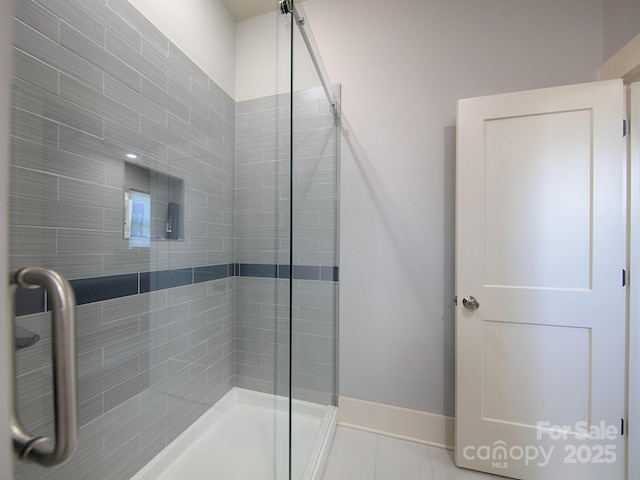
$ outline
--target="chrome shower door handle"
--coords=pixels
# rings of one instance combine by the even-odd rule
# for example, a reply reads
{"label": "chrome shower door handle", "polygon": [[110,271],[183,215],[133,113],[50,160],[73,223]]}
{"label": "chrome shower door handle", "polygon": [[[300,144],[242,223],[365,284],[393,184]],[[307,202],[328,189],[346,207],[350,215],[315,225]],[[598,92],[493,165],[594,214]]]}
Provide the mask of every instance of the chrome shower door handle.
{"label": "chrome shower door handle", "polygon": [[52,270],[36,267],[27,267],[10,273],[10,285],[31,288],[44,287],[47,293],[48,304],[51,310],[53,355],[52,357],[54,404],[55,438],[29,435],[19,423],[15,401],[11,427],[14,450],[20,459],[37,463],[44,466],[53,466],[64,462],[73,452],[76,446],[78,433],[77,386],[76,368],[75,297],[71,285],[60,275]]}

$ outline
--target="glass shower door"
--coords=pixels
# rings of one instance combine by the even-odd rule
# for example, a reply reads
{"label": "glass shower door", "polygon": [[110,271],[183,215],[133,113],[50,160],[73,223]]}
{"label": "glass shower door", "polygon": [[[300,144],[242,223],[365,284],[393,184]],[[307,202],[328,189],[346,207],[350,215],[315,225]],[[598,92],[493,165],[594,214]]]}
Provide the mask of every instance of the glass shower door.
{"label": "glass shower door", "polygon": [[[5,432],[9,431],[12,382],[13,374],[10,363],[12,353],[10,341],[10,327],[8,303],[8,289],[0,289],[0,303],[4,308],[0,315],[0,391],[7,392],[0,397],[0,430]],[[7,225],[6,209],[7,203],[8,179],[9,121],[10,73],[7,68],[0,72],[0,192],[5,192],[0,195],[0,224]],[[13,1],[3,0],[0,4],[0,64],[9,66],[11,57],[12,23]],[[12,446],[9,435],[3,435],[0,439],[0,477],[10,479],[12,475],[12,461],[13,455]],[[8,272],[6,227],[0,235],[0,271]]]}
{"label": "glass shower door", "polygon": [[[261,69],[261,75],[250,74],[254,89],[237,102],[236,130],[235,211],[235,259],[238,269],[235,284],[235,384],[239,391],[267,410],[266,423],[261,427],[271,435],[269,448],[274,454],[259,458],[244,456],[244,463],[272,462],[268,478],[284,480],[289,478],[289,433],[290,313],[290,255],[289,242],[291,225],[290,208],[290,119],[291,24],[288,17],[274,11],[237,24],[240,30],[252,29],[250,37],[252,45],[258,45],[261,56],[277,51],[272,68]],[[251,71],[251,65],[244,64],[246,57],[239,56],[238,72]],[[258,478],[249,474],[240,478]]]}
{"label": "glass shower door", "polygon": [[[14,23],[9,172],[9,269],[36,266],[56,271],[68,280],[75,294],[79,437],[76,453],[66,463],[50,469],[14,460],[12,473],[16,479],[164,479],[171,475],[189,478],[306,479],[318,474],[316,461],[334,424],[337,393],[337,214],[338,144],[336,115],[339,90],[324,81],[301,33],[299,17],[269,14],[235,26],[266,34],[264,56],[273,55],[272,75],[255,79],[249,64],[243,71],[256,83],[256,95],[237,102],[127,1],[17,0]],[[15,327],[17,414],[32,435],[54,437],[51,311],[53,300],[41,289],[19,288],[15,294]],[[176,475],[176,458],[186,451],[203,453],[181,462],[191,469]],[[292,78],[292,47],[297,70]]]}
{"label": "glass shower door", "polygon": [[337,362],[339,254],[339,152],[340,86],[331,84],[325,70],[312,33],[311,25],[302,6],[296,4],[293,15],[296,23],[293,42],[292,95],[292,222],[293,226],[292,247],[293,254],[291,363],[292,367],[292,431],[291,435],[292,479],[318,479],[322,472],[322,464],[318,462],[318,458],[326,458],[336,424],[338,389],[338,375]]}
{"label": "glass shower door", "polygon": [[[235,101],[126,1],[16,1],[11,104],[11,137],[9,207],[9,258],[11,270],[35,265],[56,271],[71,282],[77,302],[77,356],[79,440],[75,454],[65,464],[47,469],[32,463],[14,462],[16,479],[128,479],[205,414],[234,387],[234,201]],[[26,430],[37,436],[53,436],[51,298],[41,289],[20,289],[15,298],[17,413]]]}

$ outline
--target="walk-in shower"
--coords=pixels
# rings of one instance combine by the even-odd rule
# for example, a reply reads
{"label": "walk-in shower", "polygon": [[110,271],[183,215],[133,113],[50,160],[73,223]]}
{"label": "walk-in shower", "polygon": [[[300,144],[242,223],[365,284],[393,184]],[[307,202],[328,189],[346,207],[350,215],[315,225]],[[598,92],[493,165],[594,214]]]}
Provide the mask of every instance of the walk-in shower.
{"label": "walk-in shower", "polygon": [[[15,479],[306,479],[319,478],[336,421],[337,373],[339,87],[328,81],[302,9],[292,1],[274,2],[272,12],[234,23],[237,45],[236,92],[226,91],[127,0],[17,0],[15,14],[9,204],[10,266],[14,270],[36,265],[66,277],[75,295],[78,439],[74,454],[60,466],[48,467],[15,459],[13,471]],[[29,435],[56,438],[52,360],[51,309],[55,299],[42,289],[19,288],[15,295],[15,380],[17,417]]]}

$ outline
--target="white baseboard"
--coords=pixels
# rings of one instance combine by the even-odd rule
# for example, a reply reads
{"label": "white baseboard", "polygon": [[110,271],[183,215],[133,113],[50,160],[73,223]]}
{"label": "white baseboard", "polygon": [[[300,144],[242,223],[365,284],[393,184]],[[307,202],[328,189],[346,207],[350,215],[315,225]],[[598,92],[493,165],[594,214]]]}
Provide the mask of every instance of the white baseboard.
{"label": "white baseboard", "polygon": [[435,414],[341,396],[339,400],[338,417],[338,425],[354,428],[424,444],[450,449],[454,449],[454,418]]}

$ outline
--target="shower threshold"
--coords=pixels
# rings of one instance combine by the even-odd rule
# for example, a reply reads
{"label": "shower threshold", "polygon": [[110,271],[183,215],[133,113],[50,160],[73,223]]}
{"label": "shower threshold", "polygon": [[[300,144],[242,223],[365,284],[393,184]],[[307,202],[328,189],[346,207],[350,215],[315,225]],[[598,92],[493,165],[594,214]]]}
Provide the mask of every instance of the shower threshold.
{"label": "shower threshold", "polygon": [[[289,403],[287,398],[235,387],[136,474],[131,480],[208,480],[213,479],[236,480],[287,480],[289,464]],[[336,424],[337,411],[335,407],[294,400],[292,406],[292,480],[320,480],[328,454]]]}

